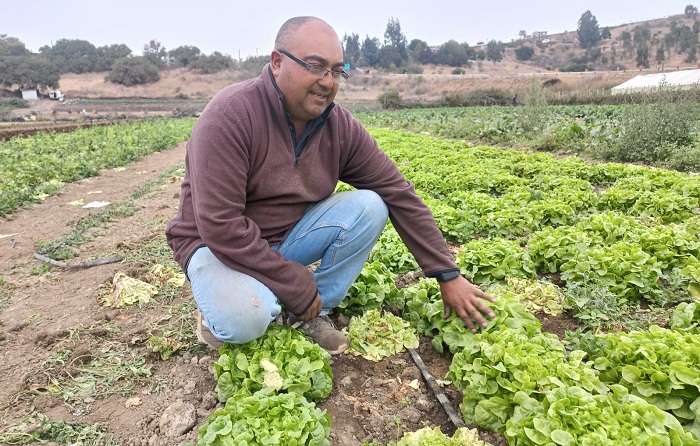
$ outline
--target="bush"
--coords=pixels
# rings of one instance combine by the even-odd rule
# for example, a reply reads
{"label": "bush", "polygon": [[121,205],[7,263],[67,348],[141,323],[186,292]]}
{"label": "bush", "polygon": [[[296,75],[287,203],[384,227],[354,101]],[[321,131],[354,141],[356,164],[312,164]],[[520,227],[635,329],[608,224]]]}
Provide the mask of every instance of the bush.
{"label": "bush", "polygon": [[233,67],[234,63],[232,58],[219,52],[215,52],[210,55],[200,55],[194,62],[190,64],[190,68],[203,74],[210,74],[225,70]]}
{"label": "bush", "polygon": [[521,126],[526,132],[535,131],[543,131],[546,119],[546,113],[547,99],[545,90],[537,77],[533,77],[529,87],[525,92],[522,99],[523,107],[518,107],[518,119]]}
{"label": "bush", "polygon": [[515,55],[517,60],[522,61],[526,61],[531,59],[534,54],[534,49],[530,47],[526,46],[523,46],[515,50]]}
{"label": "bush", "polygon": [[392,89],[378,96],[377,100],[381,104],[382,108],[387,109],[395,109],[400,108],[402,104],[402,100],[400,95],[397,90]]}
{"label": "bush", "polygon": [[27,101],[19,98],[11,98],[7,99],[0,99],[0,108],[29,108]]}
{"label": "bush", "polygon": [[480,89],[472,91],[466,93],[462,92],[444,92],[441,100],[436,105],[442,107],[459,107],[482,106],[506,106],[512,104],[512,95],[501,89],[492,88],[490,89]]}
{"label": "bush", "polygon": [[158,81],[160,76],[158,67],[142,56],[128,57],[117,60],[114,64],[110,73],[106,76],[106,80],[115,83],[127,86],[145,84]]}
{"label": "bush", "polygon": [[641,104],[625,108],[621,120],[621,129],[618,137],[614,142],[608,153],[609,157],[615,160],[627,162],[666,163],[670,160],[680,161],[697,150],[688,150],[684,148],[693,145],[693,134],[695,130],[696,110],[692,102],[694,91],[681,91],[662,86],[655,92],[646,94]]}
{"label": "bush", "polygon": [[451,74],[454,75],[461,75],[465,74],[465,70],[461,68],[456,68],[452,70]]}

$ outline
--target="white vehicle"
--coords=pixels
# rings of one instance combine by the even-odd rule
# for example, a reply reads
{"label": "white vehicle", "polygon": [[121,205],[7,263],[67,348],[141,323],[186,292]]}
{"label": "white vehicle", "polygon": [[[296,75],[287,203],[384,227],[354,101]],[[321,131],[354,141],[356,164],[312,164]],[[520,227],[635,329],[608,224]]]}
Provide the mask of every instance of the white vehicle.
{"label": "white vehicle", "polygon": [[64,100],[64,96],[61,92],[60,90],[54,90],[49,92],[49,99],[53,100],[57,100],[62,102]]}

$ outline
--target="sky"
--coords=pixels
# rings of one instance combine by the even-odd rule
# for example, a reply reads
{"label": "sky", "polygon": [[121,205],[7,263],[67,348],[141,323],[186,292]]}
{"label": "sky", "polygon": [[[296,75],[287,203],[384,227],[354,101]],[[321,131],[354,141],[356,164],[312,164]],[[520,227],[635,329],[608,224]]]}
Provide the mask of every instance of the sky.
{"label": "sky", "polygon": [[580,16],[588,9],[596,17],[601,28],[684,13],[688,0],[582,0],[573,2],[560,0],[504,0],[475,2],[467,0],[286,0],[96,0],[0,0],[0,34],[18,38],[34,53],[42,46],[51,45],[61,38],[86,40],[97,46],[125,43],[136,55],[142,54],[143,48],[150,40],[158,40],[167,51],[184,45],[194,45],[206,55],[216,51],[238,58],[270,54],[278,28],[289,18],[302,15],[312,15],[323,19],[334,27],[340,38],[347,34],[359,34],[361,43],[366,37],[377,37],[383,44],[385,31],[390,18],[398,21],[407,40],[420,39],[435,47],[451,40],[472,45],[494,39],[507,42],[518,38],[519,31],[545,31],[551,34],[577,30]]}

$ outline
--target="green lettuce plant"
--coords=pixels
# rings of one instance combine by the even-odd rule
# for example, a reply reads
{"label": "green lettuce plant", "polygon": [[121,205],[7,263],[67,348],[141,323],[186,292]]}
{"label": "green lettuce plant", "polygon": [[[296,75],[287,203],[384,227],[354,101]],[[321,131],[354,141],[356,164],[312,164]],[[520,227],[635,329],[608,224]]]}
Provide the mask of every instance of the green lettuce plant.
{"label": "green lettuce plant", "polygon": [[282,393],[291,392],[303,395],[309,399],[317,401],[327,398],[332,390],[332,370],[329,364],[330,355],[316,344],[304,337],[302,333],[290,327],[276,324],[271,324],[265,334],[259,338],[244,344],[225,344],[219,351],[221,356],[214,364],[214,373],[219,401],[223,402],[237,395],[254,393],[264,388],[271,387]]}
{"label": "green lettuce plant", "polygon": [[253,446],[274,445],[297,446],[330,446],[329,438],[331,420],[327,413],[317,408],[298,393],[276,393],[271,387],[251,394],[238,394],[228,400],[224,408],[217,409],[198,430],[198,446]]}

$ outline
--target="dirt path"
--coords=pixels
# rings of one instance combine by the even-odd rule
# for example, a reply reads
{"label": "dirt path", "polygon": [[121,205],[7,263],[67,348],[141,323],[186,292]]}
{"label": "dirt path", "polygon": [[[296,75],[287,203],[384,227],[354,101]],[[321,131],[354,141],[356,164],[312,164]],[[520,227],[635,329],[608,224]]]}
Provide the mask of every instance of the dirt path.
{"label": "dirt path", "polygon": [[[117,310],[102,306],[99,296],[116,272],[149,268],[164,247],[162,240],[164,224],[176,211],[180,181],[168,181],[143,197],[133,200],[138,212],[92,231],[96,236],[80,247],[78,256],[68,262],[78,262],[119,252],[141,249],[155,240],[153,260],[115,263],[86,269],[66,270],[54,267],[48,272],[36,273],[44,264],[33,257],[37,244],[55,241],[70,233],[78,220],[98,212],[70,203],[100,201],[115,203],[128,199],[132,193],[184,161],[185,143],[176,148],[153,154],[125,168],[106,171],[101,176],[66,185],[59,194],[0,221],[0,299],[0,310],[0,358],[0,433],[32,413],[41,413],[56,421],[78,422],[89,425],[97,423],[119,439],[122,445],[170,446],[196,442],[196,430],[218,406],[212,366],[218,355],[200,346],[191,353],[178,354],[164,362],[146,346],[150,328],[169,315],[173,307],[192,300],[188,287],[169,301]],[[333,361],[334,389],[330,398],[321,405],[332,417],[331,444],[335,446],[357,446],[364,440],[395,441],[402,432],[418,430],[425,424],[441,426],[444,433],[454,430],[441,407],[422,379],[408,353],[376,363],[345,355]],[[94,396],[79,399],[62,397],[55,394],[61,379],[80,376],[81,370],[99,360],[105,360],[120,352],[145,361],[135,368],[150,371],[150,376],[123,376],[108,386],[109,376],[98,382]],[[194,407],[193,425],[181,436],[172,435],[165,414],[182,407]],[[419,351],[434,375],[441,379],[449,364],[449,358],[434,351],[425,340]],[[497,445],[506,444],[501,437],[485,433],[483,438]],[[459,401],[458,391],[449,388],[445,391],[455,406]],[[187,315],[184,319],[185,330],[193,331],[193,319]],[[405,384],[415,379],[421,383],[418,391]]]}

